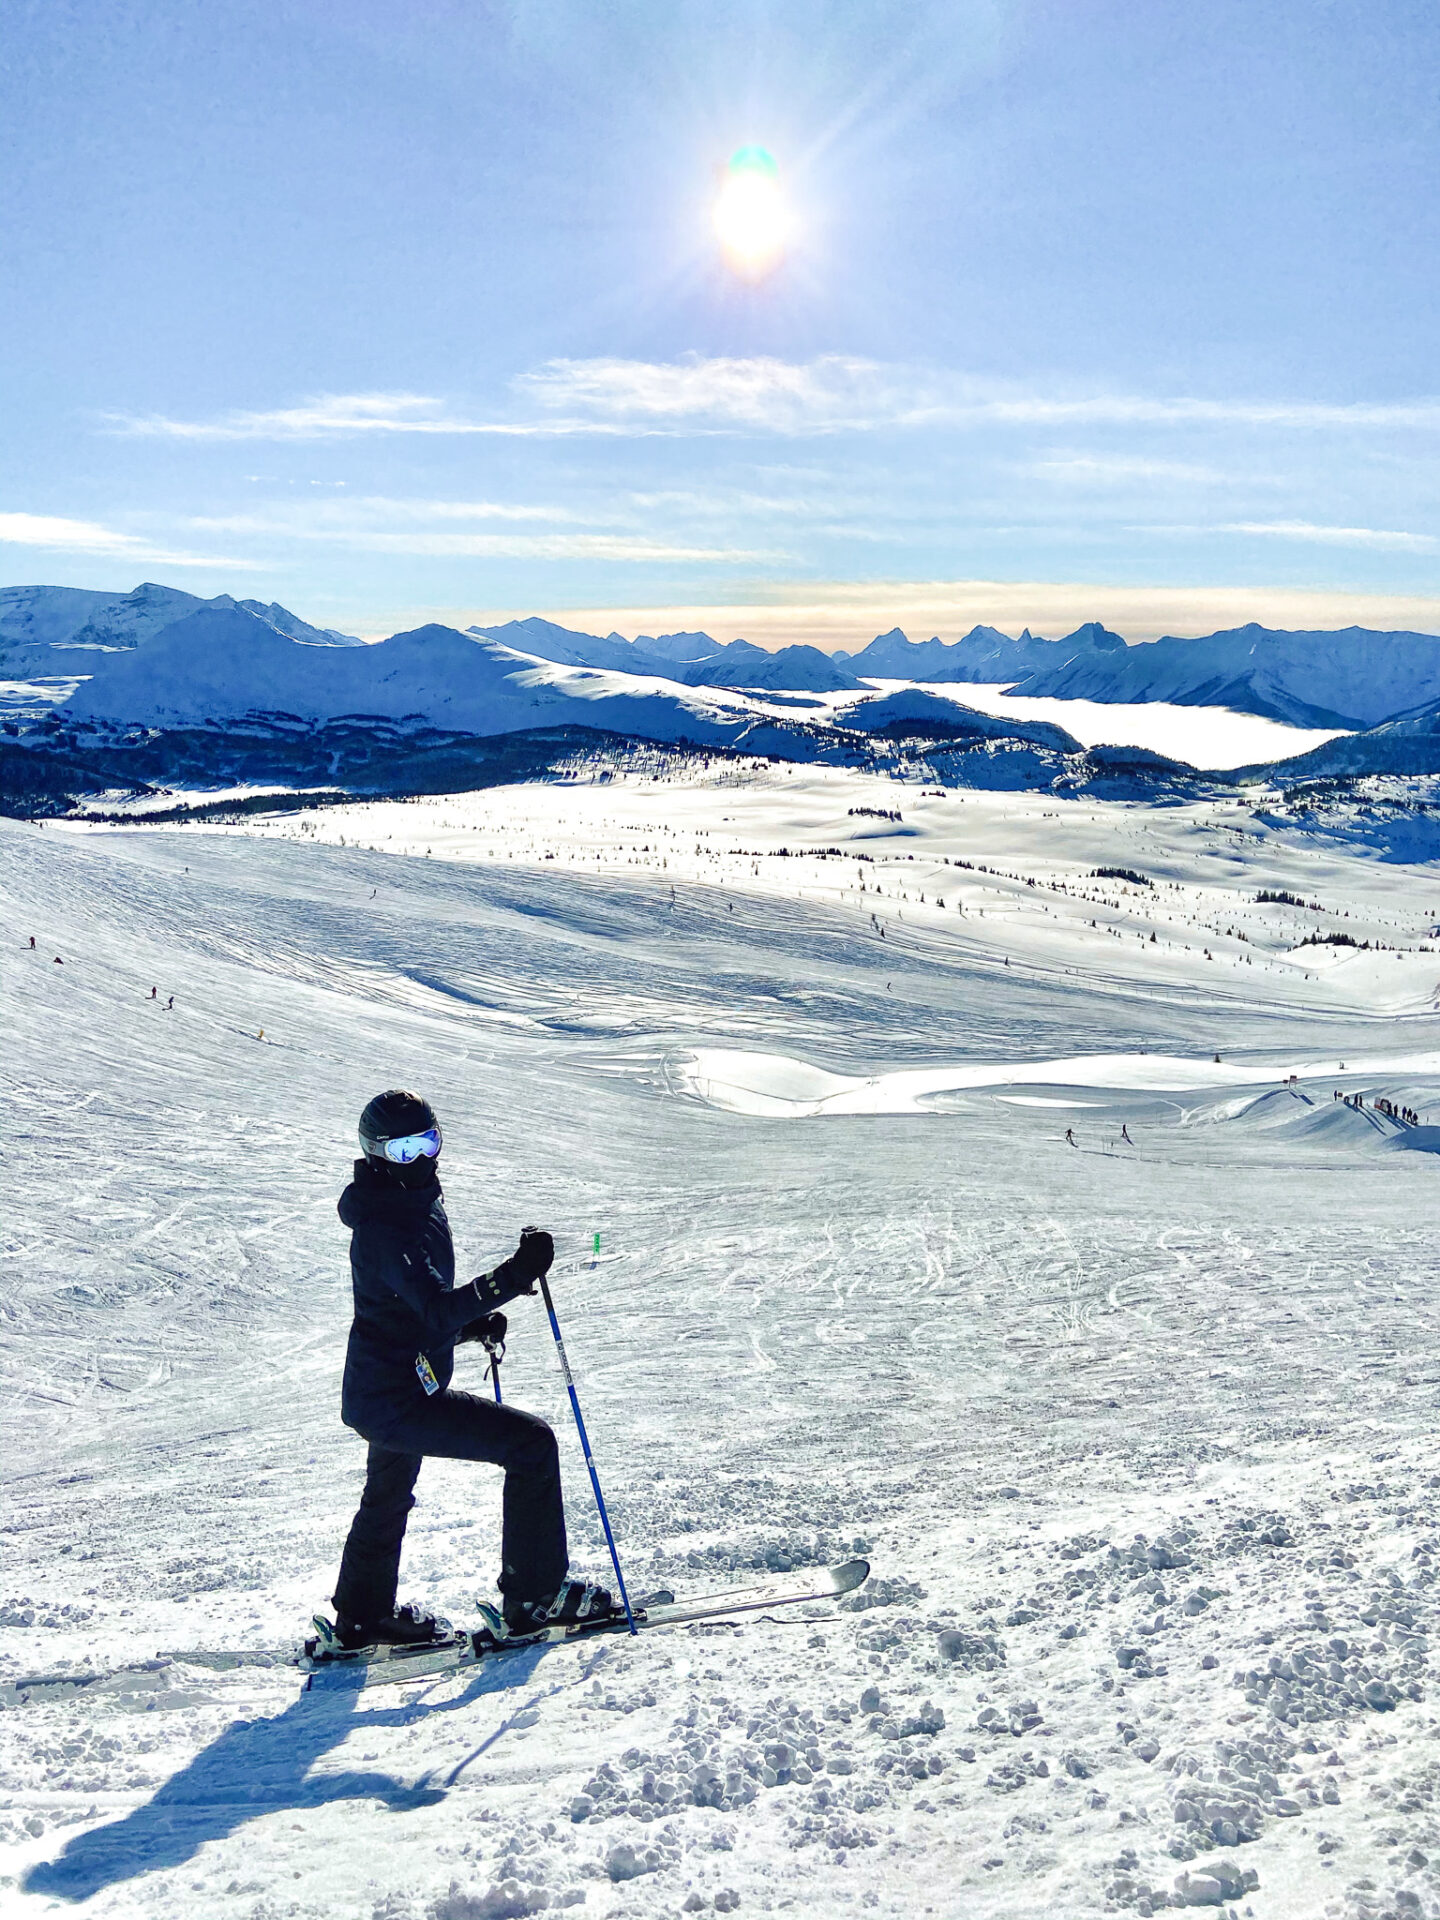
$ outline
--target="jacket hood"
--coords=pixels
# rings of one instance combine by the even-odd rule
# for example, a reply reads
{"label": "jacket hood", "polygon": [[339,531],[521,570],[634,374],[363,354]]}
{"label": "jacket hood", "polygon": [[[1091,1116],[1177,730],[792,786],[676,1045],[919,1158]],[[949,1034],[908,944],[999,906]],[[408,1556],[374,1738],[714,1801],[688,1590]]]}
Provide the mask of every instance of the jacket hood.
{"label": "jacket hood", "polygon": [[353,1177],[340,1196],[336,1209],[343,1224],[352,1229],[363,1222],[381,1220],[401,1221],[423,1216],[442,1195],[438,1175],[431,1162],[431,1179],[415,1187],[404,1187],[363,1156],[354,1163]]}

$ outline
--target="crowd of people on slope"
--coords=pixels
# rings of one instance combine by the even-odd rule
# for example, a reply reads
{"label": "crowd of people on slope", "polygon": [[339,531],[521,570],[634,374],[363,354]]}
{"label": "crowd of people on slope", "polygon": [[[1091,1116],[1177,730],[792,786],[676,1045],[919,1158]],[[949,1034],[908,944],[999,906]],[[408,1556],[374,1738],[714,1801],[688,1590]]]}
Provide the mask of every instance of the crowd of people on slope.
{"label": "crowd of people on slope", "polygon": [[[1378,1096],[1371,1102],[1374,1110],[1405,1125],[1416,1126],[1423,1124],[1418,1111],[1406,1105],[1398,1104],[1383,1096]],[[1355,1110],[1365,1110],[1365,1102],[1363,1094],[1344,1095],[1336,1088],[1332,1097]]]}

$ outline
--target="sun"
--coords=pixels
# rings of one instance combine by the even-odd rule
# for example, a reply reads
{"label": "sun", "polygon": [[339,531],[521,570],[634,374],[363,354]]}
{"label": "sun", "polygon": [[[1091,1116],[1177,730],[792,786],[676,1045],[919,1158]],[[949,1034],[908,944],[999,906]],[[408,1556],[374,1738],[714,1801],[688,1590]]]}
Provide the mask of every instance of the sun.
{"label": "sun", "polygon": [[714,209],[715,228],[726,257],[733,269],[748,278],[760,278],[778,262],[784,247],[788,224],[776,160],[764,147],[748,146],[740,148],[729,161]]}

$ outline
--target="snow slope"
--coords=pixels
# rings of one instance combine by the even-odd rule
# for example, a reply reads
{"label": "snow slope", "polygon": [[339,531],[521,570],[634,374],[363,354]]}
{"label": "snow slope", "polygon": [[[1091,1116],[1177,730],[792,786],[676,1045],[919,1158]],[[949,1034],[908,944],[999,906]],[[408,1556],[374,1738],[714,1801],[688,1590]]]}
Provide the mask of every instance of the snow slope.
{"label": "snow slope", "polygon": [[[718,1911],[1077,1920],[1190,1899],[1268,1920],[1355,1920],[1435,1910],[1434,1779],[1436,1130],[1383,1121],[1378,1096],[1436,1115],[1437,874],[1255,827],[1241,809],[1048,806],[1045,796],[925,795],[871,778],[783,767],[746,778],[628,778],[293,816],[245,832],[0,825],[7,1191],[0,1277],[0,1452],[6,1475],[0,1654],[0,1871],[7,1918],[74,1910],[132,1920],[486,1920],[567,1910],[645,1920]],[[329,1590],[364,1459],[336,1413],[347,1313],[344,1237],[333,1214],[362,1100],[389,1082],[423,1085],[446,1121],[445,1185],[464,1272],[495,1259],[529,1219],[558,1233],[557,1306],[632,1583],[714,1586],[754,1568],[869,1551],[876,1577],[850,1607],[531,1656],[473,1678],[314,1698],[276,1661]],[[411,1522],[403,1591],[461,1616],[495,1575],[499,1487],[487,1469],[429,1463]],[[918,1111],[737,1113],[704,1097],[696,1065],[723,1054],[884,1088],[918,1072],[947,1078]],[[542,1318],[515,1306],[506,1392],[561,1432],[576,1561],[599,1572],[604,1556]],[[1340,923],[1388,939],[1387,951],[1316,956],[1301,931]],[[1281,886],[1320,908],[1254,902]]]}

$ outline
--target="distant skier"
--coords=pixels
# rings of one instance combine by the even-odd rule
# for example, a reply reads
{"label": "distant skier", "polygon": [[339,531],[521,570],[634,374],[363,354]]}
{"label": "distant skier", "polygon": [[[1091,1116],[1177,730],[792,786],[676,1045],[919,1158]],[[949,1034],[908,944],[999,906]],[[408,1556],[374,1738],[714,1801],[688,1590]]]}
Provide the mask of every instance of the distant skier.
{"label": "distant skier", "polygon": [[435,1621],[395,1602],[400,1555],[414,1485],[425,1456],[482,1461],[505,1469],[500,1587],[506,1626],[516,1635],[553,1623],[608,1617],[617,1613],[608,1590],[567,1576],[568,1557],[557,1446],[551,1428],[534,1414],[449,1388],[456,1343],[503,1340],[506,1318],[496,1309],[533,1288],[554,1260],[549,1233],[526,1228],[514,1255],[462,1287],[454,1287],[454,1251],[436,1166],[443,1138],[430,1103],[412,1093],[392,1089],[369,1101],[358,1127],[363,1154],[339,1202],[339,1216],[350,1229],[354,1309],[342,1389],[342,1420],[370,1443],[365,1490],[345,1547],[334,1597],[339,1637],[346,1647],[424,1642],[435,1635]]}
{"label": "distant skier", "polygon": [[173,994],[168,997],[166,1010],[173,1010],[174,1004],[174,997]]}
{"label": "distant skier", "polygon": [[33,951],[36,947],[36,940],[33,934],[29,936],[29,948]]}
{"label": "distant skier", "polygon": [[1067,1127],[1065,1134],[1065,1141],[1073,1147],[1078,1147],[1078,1143],[1074,1136],[1072,1128]]}
{"label": "distant skier", "polygon": [[152,984],[150,999],[153,1001],[157,1000],[158,996],[158,988]]}
{"label": "distant skier", "polygon": [[1134,1145],[1128,1133],[1128,1123],[1122,1123],[1122,1138],[1126,1144]]}

